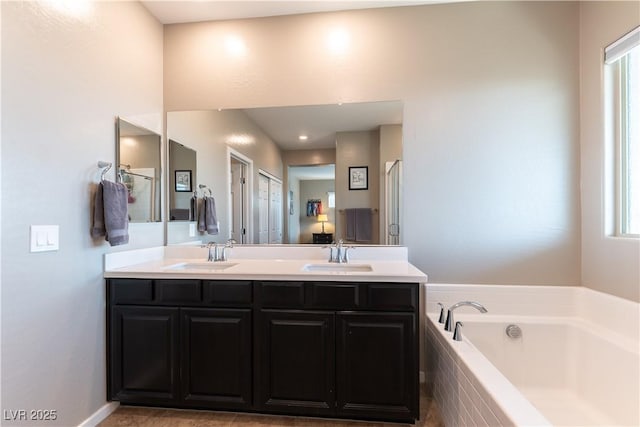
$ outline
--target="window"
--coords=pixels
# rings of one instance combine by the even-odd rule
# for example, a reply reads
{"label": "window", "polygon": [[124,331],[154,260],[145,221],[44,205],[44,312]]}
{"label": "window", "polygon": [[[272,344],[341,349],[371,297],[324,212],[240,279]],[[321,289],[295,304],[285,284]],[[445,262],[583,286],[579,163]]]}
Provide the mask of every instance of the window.
{"label": "window", "polygon": [[613,76],[615,81],[612,107],[614,111],[613,117],[615,130],[616,160],[616,234],[631,237],[640,237],[640,26],[605,49],[605,63],[612,68]]}
{"label": "window", "polygon": [[328,197],[328,207],[331,208],[335,208],[335,192],[333,191],[331,191],[327,193]]}

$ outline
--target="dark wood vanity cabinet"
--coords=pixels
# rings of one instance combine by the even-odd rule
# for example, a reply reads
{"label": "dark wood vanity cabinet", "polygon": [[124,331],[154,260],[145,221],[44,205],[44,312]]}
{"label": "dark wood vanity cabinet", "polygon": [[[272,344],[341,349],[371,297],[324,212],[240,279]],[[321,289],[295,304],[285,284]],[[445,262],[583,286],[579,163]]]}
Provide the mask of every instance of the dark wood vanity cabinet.
{"label": "dark wood vanity cabinet", "polygon": [[123,403],[191,408],[250,411],[285,414],[414,422],[418,417],[418,284],[334,282],[274,282],[178,280],[108,279],[108,397]]}
{"label": "dark wood vanity cabinet", "polygon": [[252,405],[252,341],[251,282],[221,282],[214,292],[211,288],[216,282],[195,280],[157,280],[109,279],[108,284],[109,307],[108,316],[108,384],[109,399],[127,403],[222,409],[250,409]]}
{"label": "dark wood vanity cabinet", "polygon": [[418,288],[416,284],[369,284],[345,282],[300,283],[292,282],[258,282],[255,289],[256,303],[260,310],[256,317],[256,355],[258,359],[256,400],[260,410],[266,412],[333,416],[354,418],[405,421],[412,421],[418,418],[418,352],[417,313]]}

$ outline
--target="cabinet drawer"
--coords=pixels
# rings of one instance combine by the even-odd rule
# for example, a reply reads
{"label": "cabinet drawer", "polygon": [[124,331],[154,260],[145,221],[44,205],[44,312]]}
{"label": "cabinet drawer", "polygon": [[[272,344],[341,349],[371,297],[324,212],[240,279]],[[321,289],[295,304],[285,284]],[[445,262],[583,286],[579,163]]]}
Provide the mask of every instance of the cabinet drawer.
{"label": "cabinet drawer", "polygon": [[200,303],[202,300],[201,281],[197,280],[181,280],[178,279],[174,280],[155,280],[156,302],[165,304],[168,303]]}
{"label": "cabinet drawer", "polygon": [[262,306],[268,308],[302,308],[304,305],[304,287],[302,282],[261,282],[258,284]]}
{"label": "cabinet drawer", "polygon": [[359,308],[361,304],[360,287],[358,283],[309,283],[308,307],[313,308],[317,308],[343,310]]}
{"label": "cabinet drawer", "polygon": [[368,291],[367,294],[368,308],[373,309],[387,310],[410,311],[417,309],[418,299],[418,287],[414,284],[400,284],[386,283],[374,284],[370,283],[367,287]]}
{"label": "cabinet drawer", "polygon": [[252,300],[252,286],[250,281],[203,281],[203,300],[205,304],[210,304],[228,306],[247,306],[251,304]]}
{"label": "cabinet drawer", "polygon": [[153,300],[153,291],[152,280],[148,279],[109,279],[109,287],[111,302],[113,304],[136,304],[151,303]]}

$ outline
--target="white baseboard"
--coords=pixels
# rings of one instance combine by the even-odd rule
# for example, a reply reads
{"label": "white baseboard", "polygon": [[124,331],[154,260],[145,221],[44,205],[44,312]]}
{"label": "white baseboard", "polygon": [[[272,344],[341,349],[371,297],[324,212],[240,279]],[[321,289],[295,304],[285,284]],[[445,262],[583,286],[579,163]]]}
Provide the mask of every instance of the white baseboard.
{"label": "white baseboard", "polygon": [[425,373],[424,371],[420,371],[419,374],[419,382],[421,383],[425,383],[426,380]]}
{"label": "white baseboard", "polygon": [[112,413],[120,406],[120,402],[108,402],[100,408],[94,413],[80,424],[78,427],[95,427]]}

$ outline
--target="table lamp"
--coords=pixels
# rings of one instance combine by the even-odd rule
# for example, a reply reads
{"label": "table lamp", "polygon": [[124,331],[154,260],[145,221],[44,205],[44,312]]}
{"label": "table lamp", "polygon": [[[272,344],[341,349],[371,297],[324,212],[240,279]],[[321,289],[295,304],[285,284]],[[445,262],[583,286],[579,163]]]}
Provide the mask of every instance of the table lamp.
{"label": "table lamp", "polygon": [[324,223],[328,221],[328,215],[326,214],[318,214],[317,217],[317,221],[321,222],[322,224],[322,233],[324,234],[325,232]]}

